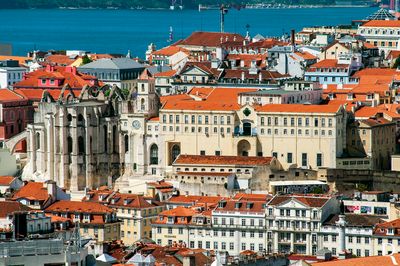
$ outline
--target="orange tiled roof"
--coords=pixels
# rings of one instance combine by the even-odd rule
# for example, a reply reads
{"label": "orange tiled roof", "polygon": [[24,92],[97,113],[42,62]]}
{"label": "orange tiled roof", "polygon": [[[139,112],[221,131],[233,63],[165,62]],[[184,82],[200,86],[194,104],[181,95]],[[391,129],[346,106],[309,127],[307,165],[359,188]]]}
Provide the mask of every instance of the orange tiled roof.
{"label": "orange tiled roof", "polygon": [[[339,265],[342,266],[359,266],[386,265],[393,265],[392,257],[388,256],[368,256],[370,257],[353,258],[336,261],[321,262],[315,263],[312,265],[321,266],[335,266]],[[396,253],[395,252],[392,256],[397,260],[395,261],[400,261],[400,254]]]}
{"label": "orange tiled roof", "polygon": [[213,203],[217,203],[222,199],[225,197],[215,196],[207,196],[187,195],[180,195],[178,196],[174,196],[170,198],[167,202],[171,203],[175,203],[177,204],[181,203],[182,204],[187,203],[194,204]]}
{"label": "orange tiled roof", "polygon": [[304,51],[305,52],[295,52],[296,55],[303,58],[305,60],[312,60],[317,59],[317,57],[308,52]]}
{"label": "orange tiled roof", "polygon": [[321,207],[325,205],[325,203],[331,198],[320,196],[321,197],[313,196],[304,196],[290,195],[286,195],[284,196],[276,196],[267,204],[272,205],[278,205],[289,200],[294,199],[301,202],[306,205],[310,207]]}
{"label": "orange tiled roof", "polygon": [[48,66],[44,69],[40,69],[30,73],[27,73],[23,80],[14,84],[14,88],[46,88],[48,85],[42,86],[39,85],[38,80],[45,78],[49,78],[58,79],[62,81],[59,86],[54,85],[50,88],[60,88],[66,84],[69,84],[70,87],[74,89],[80,89],[86,85],[93,85],[93,81],[97,82],[97,78],[93,76],[82,74],[76,71],[76,68],[72,67],[55,66],[51,67]]}
{"label": "orange tiled roof", "polygon": [[15,56],[4,55],[0,55],[0,61],[7,60],[15,60],[19,61],[19,64],[22,65],[26,64],[26,61],[29,61],[33,59],[31,57]]}
{"label": "orange tiled roof", "polygon": [[376,49],[379,48],[374,45],[370,43],[366,42],[364,42],[363,45],[364,48],[367,49]]}
{"label": "orange tiled roof", "polygon": [[25,101],[28,99],[26,99],[20,95],[16,93],[15,92],[8,89],[0,89],[0,102],[4,102],[2,103],[9,102],[21,101]]}
{"label": "orange tiled roof", "polygon": [[165,188],[170,188],[174,186],[171,183],[167,182],[166,182],[163,180],[160,181],[154,182],[148,182],[147,185],[150,186],[151,186],[158,189]]}
{"label": "orange tiled roof", "polygon": [[[257,89],[237,88],[194,88],[187,94],[182,94],[163,97],[160,99],[163,104],[162,109],[165,110],[211,110],[232,111],[239,110],[240,106],[237,102],[237,98],[238,94],[242,92],[246,92],[257,91]],[[190,95],[196,96],[199,93],[206,93],[204,100],[200,101],[196,100],[189,96]],[[221,101],[222,98],[225,101]]]}
{"label": "orange tiled roof", "polygon": [[146,200],[143,196],[139,195],[123,193],[116,192],[118,193],[116,193],[110,197],[110,202],[109,200],[108,206],[112,207],[127,208],[144,209],[158,206],[159,205],[154,205],[146,201]]}
{"label": "orange tiled roof", "polygon": [[99,214],[112,213],[113,211],[112,209],[99,203],[93,202],[88,202],[70,201],[62,200],[54,203],[48,207],[46,208],[46,212],[62,212],[75,213],[73,212],[86,213]]}
{"label": "orange tiled roof", "polygon": [[0,176],[0,186],[7,186],[11,184],[11,182],[17,177],[9,176]]}
{"label": "orange tiled roof", "polygon": [[161,72],[154,74],[154,77],[171,77],[175,76],[177,71],[175,70],[171,70],[167,71]]}
{"label": "orange tiled roof", "polygon": [[193,165],[245,165],[249,166],[260,165],[269,165],[273,157],[268,157],[246,156],[225,156],[191,155],[186,155],[182,154],[175,160],[174,165],[186,164]]}
{"label": "orange tiled roof", "polygon": [[350,66],[347,64],[338,64],[338,60],[336,59],[324,59],[310,66],[310,68],[346,68]]}
{"label": "orange tiled roof", "polygon": [[199,46],[212,47],[216,47],[220,45],[224,42],[231,41],[243,41],[244,37],[239,34],[230,33],[210,32],[203,32],[199,31],[201,32],[194,32],[188,37],[180,42],[179,45]]}
{"label": "orange tiled roof", "polygon": [[45,62],[49,64],[52,64],[62,66],[67,66],[72,64],[75,60],[76,59],[72,59],[68,56],[64,55],[60,55],[56,54],[57,55],[50,55],[45,58]]}
{"label": "orange tiled roof", "polygon": [[361,27],[386,27],[395,28],[400,27],[400,21],[398,20],[370,20],[362,25]]}
{"label": "orange tiled roof", "polygon": [[178,46],[172,45],[167,47],[166,47],[156,51],[152,53],[153,57],[155,55],[167,56],[171,56],[181,51],[187,53],[185,54],[189,54],[189,51],[186,49]]}
{"label": "orange tiled roof", "polygon": [[239,200],[228,200],[226,201],[222,200],[221,203],[223,202],[223,204],[217,206],[214,211],[229,211],[250,212],[265,212],[265,207],[267,202],[266,198],[265,201],[261,201]]}
{"label": "orange tiled roof", "polygon": [[257,107],[256,110],[260,112],[277,113],[337,113],[342,106],[342,105],[338,104],[322,105],[297,104],[268,104],[266,105]]}
{"label": "orange tiled roof", "polygon": [[263,201],[263,202],[272,198],[272,196],[268,194],[255,194],[241,193],[237,193],[232,199],[236,200],[240,200],[257,201]]}
{"label": "orange tiled roof", "polygon": [[[15,92],[29,100],[34,101],[40,101],[42,98],[44,91],[47,91],[55,100],[59,98],[60,95],[62,90],[60,89],[50,89],[52,88],[46,89],[34,89],[24,88],[22,89],[15,89],[14,92]],[[70,92],[70,91],[68,91],[64,96],[66,97]],[[71,92],[73,95],[74,93],[71,91]]]}
{"label": "orange tiled roof", "polygon": [[4,218],[10,215],[14,212],[19,211],[27,211],[31,210],[30,208],[18,202],[12,201],[0,201],[0,218]]}
{"label": "orange tiled roof", "polygon": [[30,199],[28,200],[46,201],[50,196],[48,193],[47,187],[44,186],[44,183],[40,182],[28,182],[25,186],[22,187],[13,195],[13,199],[16,200],[23,198]]}

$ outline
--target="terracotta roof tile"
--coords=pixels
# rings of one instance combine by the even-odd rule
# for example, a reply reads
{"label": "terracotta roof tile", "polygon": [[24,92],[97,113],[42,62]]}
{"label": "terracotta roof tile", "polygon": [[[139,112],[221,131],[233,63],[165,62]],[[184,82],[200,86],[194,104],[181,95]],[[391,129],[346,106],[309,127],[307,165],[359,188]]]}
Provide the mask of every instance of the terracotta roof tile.
{"label": "terracotta roof tile", "polygon": [[44,186],[44,183],[40,182],[28,182],[25,186],[21,187],[18,191],[17,190],[13,196],[13,199],[16,200],[23,198],[25,198],[31,200],[46,201],[50,196],[48,193],[47,187]]}
{"label": "terracotta roof tile", "polygon": [[24,97],[16,93],[15,92],[8,89],[0,89],[0,102],[4,103],[7,102],[25,101],[28,101]]}
{"label": "terracotta roof tile", "polygon": [[101,214],[112,213],[113,211],[112,209],[99,203],[93,202],[88,202],[70,201],[62,200],[54,203],[48,207],[47,207],[45,211],[48,212],[67,212],[72,213],[77,212],[82,213]]}
{"label": "terracotta roof tile", "polygon": [[11,182],[17,177],[9,176],[0,176],[0,186],[7,186],[11,184]]}
{"label": "terracotta roof tile", "polygon": [[180,42],[179,45],[200,46],[212,47],[216,47],[220,45],[224,42],[236,40],[237,41],[243,41],[244,37],[239,34],[230,33],[210,32],[193,32],[190,36]]}
{"label": "terracotta roof tile", "polygon": [[172,45],[167,47],[166,47],[156,51],[152,53],[153,57],[154,55],[171,56],[181,51],[185,53],[189,54],[189,51],[187,49],[177,46]]}
{"label": "terracotta roof tile", "polygon": [[327,197],[319,196],[320,197],[312,196],[300,196],[290,195],[280,196],[278,195],[273,198],[268,204],[269,205],[278,205],[284,202],[289,201],[293,199],[301,202],[306,205],[310,207],[321,207],[331,198]]}
{"label": "terracotta roof tile", "polygon": [[193,165],[244,165],[248,166],[263,165],[269,165],[273,157],[239,156],[219,156],[197,155],[186,155],[182,154],[175,160],[174,165],[186,164]]}
{"label": "terracotta roof tile", "polygon": [[27,211],[31,210],[30,208],[18,202],[12,201],[0,201],[0,218],[6,218],[9,214],[10,216],[13,212],[20,211]]}
{"label": "terracotta roof tile", "polygon": [[324,59],[310,66],[310,68],[348,68],[349,66],[349,64],[338,64],[338,60],[336,59]]}
{"label": "terracotta roof tile", "polygon": [[370,20],[362,25],[361,27],[384,27],[395,28],[400,27],[400,21],[398,20]]}
{"label": "terracotta roof tile", "polygon": [[[238,94],[242,92],[246,92],[257,91],[257,89],[237,88],[194,88],[187,94],[182,94],[163,97],[160,99],[163,104],[162,109],[165,110],[211,110],[232,111],[239,110],[240,106],[237,101]],[[196,92],[201,92],[205,90],[208,94],[204,97],[198,97],[205,99],[201,101],[196,100],[189,95],[196,97]],[[221,101],[222,98],[225,101]]]}
{"label": "terracotta roof tile", "polygon": [[[314,264],[312,265],[321,266],[338,266],[336,265],[345,266],[358,266],[385,265],[393,265],[393,262],[391,256],[369,256],[371,257],[353,258],[338,261],[320,262]],[[392,255],[398,261],[400,261],[400,254],[396,253]]]}
{"label": "terracotta roof tile", "polygon": [[277,113],[277,112],[282,113],[337,113],[341,107],[341,105],[340,104],[320,105],[298,104],[267,104],[269,105],[260,106],[255,109],[260,112]]}

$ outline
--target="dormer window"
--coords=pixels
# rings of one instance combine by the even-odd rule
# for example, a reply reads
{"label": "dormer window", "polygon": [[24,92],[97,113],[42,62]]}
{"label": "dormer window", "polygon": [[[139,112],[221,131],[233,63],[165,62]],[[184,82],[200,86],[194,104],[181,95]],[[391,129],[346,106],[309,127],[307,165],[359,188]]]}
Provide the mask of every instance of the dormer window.
{"label": "dormer window", "polygon": [[53,85],[55,84],[55,80],[54,79],[50,79],[50,84]]}
{"label": "dormer window", "polygon": [[181,222],[185,222],[185,217],[181,217],[180,220]]}
{"label": "dormer window", "polygon": [[164,219],[163,215],[162,217],[161,215],[159,218],[160,221],[163,221]]}
{"label": "dormer window", "polygon": [[46,79],[41,79],[41,82],[44,86],[46,83]]}
{"label": "dormer window", "polygon": [[168,217],[168,221],[169,223],[173,223],[173,219],[174,221],[173,217]]}
{"label": "dormer window", "polygon": [[392,228],[388,228],[387,231],[388,236],[389,235],[393,235],[394,233],[394,229]]}
{"label": "dormer window", "polygon": [[353,94],[351,93],[350,92],[347,96],[347,100],[353,100]]}

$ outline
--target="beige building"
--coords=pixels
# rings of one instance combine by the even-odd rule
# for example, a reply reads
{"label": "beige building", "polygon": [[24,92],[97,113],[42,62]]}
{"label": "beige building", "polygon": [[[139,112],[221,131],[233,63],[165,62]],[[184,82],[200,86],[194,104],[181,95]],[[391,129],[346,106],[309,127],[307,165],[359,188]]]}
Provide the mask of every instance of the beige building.
{"label": "beige building", "polygon": [[[347,113],[341,105],[323,105],[289,104],[255,106],[238,104],[238,94],[252,89],[196,88],[186,95],[169,96],[162,99],[163,106],[160,111],[160,122],[161,134],[164,138],[165,162],[166,167],[172,164],[179,154],[208,155],[273,156],[277,158],[284,167],[295,165],[306,168],[331,167],[336,168],[336,158],[341,156],[346,144],[346,133]],[[222,103],[220,99],[225,99]],[[203,143],[208,143],[207,147]]]}
{"label": "beige building", "polygon": [[320,60],[331,59],[338,59],[340,55],[349,54],[351,53],[351,47],[348,46],[344,44],[338,42],[334,42],[334,43],[328,46],[319,54],[318,58],[319,62]]}
{"label": "beige building", "polygon": [[120,222],[120,233],[121,239],[125,245],[131,245],[142,239],[151,239],[152,235],[151,230],[151,224],[155,219],[159,213],[165,209],[164,204],[149,197],[145,197],[141,195],[122,193],[107,188],[101,187],[96,190],[87,191],[85,196],[82,200],[85,202],[99,203],[112,209],[115,213],[116,217]]}
{"label": "beige building", "polygon": [[399,45],[400,31],[400,20],[371,20],[358,27],[357,34],[363,36],[367,42],[379,48],[379,51],[384,53],[386,56],[390,50],[398,50]]}
{"label": "beige building", "polygon": [[277,159],[273,157],[249,156],[237,156],[199,155],[188,155],[180,154],[173,164],[173,172],[169,177],[171,181],[177,182],[180,192],[189,195],[197,195],[230,196],[235,194],[239,191],[244,191],[248,189],[259,190],[264,190],[268,189],[266,179],[266,177],[272,176],[274,172],[282,170],[282,166]]}
{"label": "beige building", "polygon": [[347,146],[349,154],[353,154],[357,157],[364,157],[364,162],[363,166],[357,165],[354,160],[349,162],[351,167],[356,168],[354,167],[360,168],[364,166],[367,169],[383,169],[390,170],[391,155],[395,153],[396,143],[396,122],[387,120],[387,119],[380,117],[373,117],[371,118],[362,120],[358,120],[350,124],[348,129]]}
{"label": "beige building", "polygon": [[104,206],[100,203],[90,202],[66,201],[59,201],[46,208],[45,212],[53,215],[71,219],[73,223],[78,222],[80,227],[80,233],[82,237],[89,237],[94,241],[95,249],[94,253],[98,253],[102,251],[102,246],[104,242],[107,242],[121,239],[120,232],[120,223],[117,218],[115,211],[108,207]]}

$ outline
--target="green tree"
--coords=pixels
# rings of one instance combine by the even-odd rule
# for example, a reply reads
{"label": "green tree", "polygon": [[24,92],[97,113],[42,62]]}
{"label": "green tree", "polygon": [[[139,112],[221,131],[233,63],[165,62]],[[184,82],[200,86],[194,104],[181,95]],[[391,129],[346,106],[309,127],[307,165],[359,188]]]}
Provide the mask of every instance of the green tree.
{"label": "green tree", "polygon": [[88,64],[89,63],[93,61],[86,55],[85,54],[82,58],[82,65]]}
{"label": "green tree", "polygon": [[398,57],[397,57],[392,68],[398,68],[400,65],[400,56]]}

